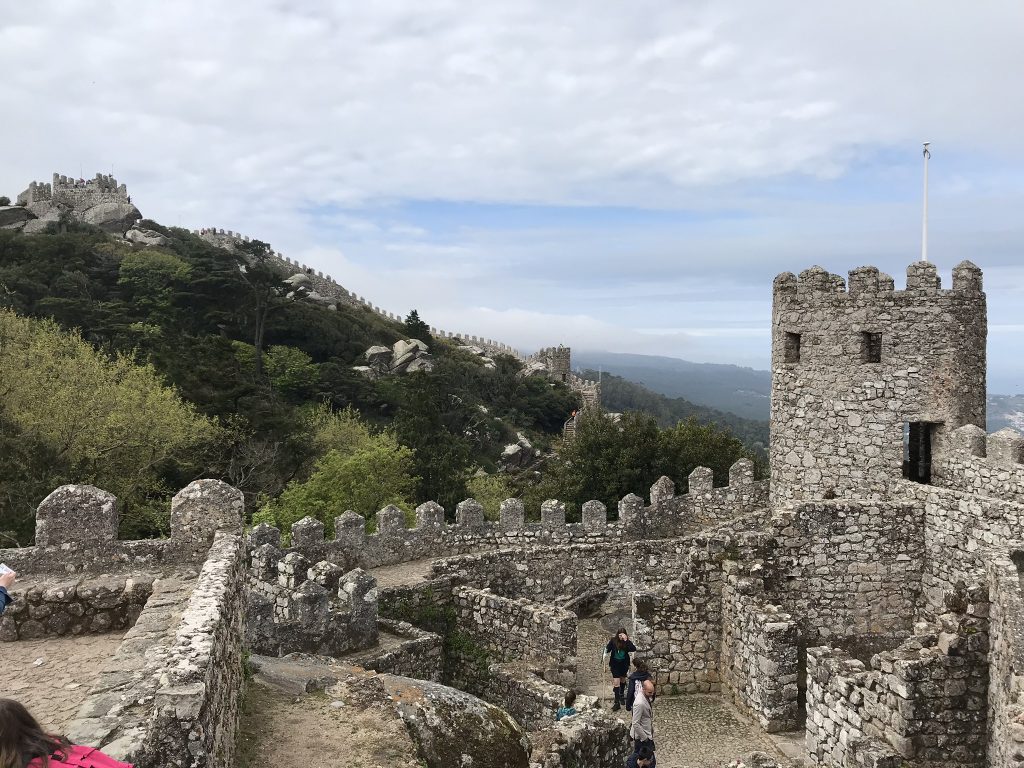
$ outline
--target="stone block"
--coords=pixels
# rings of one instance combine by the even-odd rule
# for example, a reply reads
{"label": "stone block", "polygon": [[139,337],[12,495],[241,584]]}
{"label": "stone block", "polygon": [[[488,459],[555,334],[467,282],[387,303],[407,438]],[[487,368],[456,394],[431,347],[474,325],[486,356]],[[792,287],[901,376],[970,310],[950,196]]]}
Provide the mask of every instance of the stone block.
{"label": "stone block", "polygon": [[619,518],[620,522],[627,524],[640,518],[644,508],[644,502],[642,498],[635,494],[631,493],[619,501],[618,506]]}
{"label": "stone block", "polygon": [[335,519],[335,540],[351,547],[359,547],[364,544],[366,536],[366,523],[365,518],[353,511],[349,510]]}
{"label": "stone block", "polygon": [[292,537],[291,542],[294,547],[302,549],[313,548],[320,546],[324,543],[324,525],[321,521],[309,516],[307,516],[292,524],[291,529],[291,533]]}
{"label": "stone block", "polygon": [[405,531],[405,514],[401,509],[394,505],[389,505],[377,512],[377,530],[379,534],[385,535],[397,533]]}
{"label": "stone block", "polygon": [[671,499],[675,496],[675,484],[668,476],[662,476],[650,487],[650,502],[652,506],[656,506]]}
{"label": "stone block", "polygon": [[967,424],[953,431],[949,438],[949,446],[952,451],[958,452],[977,457],[985,457],[987,437],[984,429],[973,424]]}
{"label": "stone block", "polygon": [[436,502],[430,501],[419,505],[415,511],[416,528],[439,527],[444,525],[444,508]]}
{"label": "stone block", "polygon": [[94,545],[116,541],[119,518],[116,499],[112,494],[90,485],[64,485],[51,492],[39,505],[36,512],[36,546],[52,547],[78,543]]}
{"label": "stone block", "polygon": [[217,480],[205,479],[192,482],[173,497],[171,505],[171,539],[192,541],[203,544],[212,542],[217,531],[241,533],[243,524],[244,500],[242,492],[224,482]]}
{"label": "stone block", "polygon": [[545,527],[551,528],[564,526],[566,521],[565,514],[565,504],[557,500],[549,499],[543,502],[541,508],[541,524]]}
{"label": "stone block", "polygon": [[456,523],[461,526],[472,528],[478,528],[483,527],[485,520],[483,507],[474,499],[470,498],[463,501],[458,504],[456,510]]}
{"label": "stone block", "polygon": [[988,460],[997,466],[1008,467],[1013,467],[1024,461],[1024,435],[1011,428],[1005,428],[988,436],[986,448]]}
{"label": "stone block", "polygon": [[750,459],[744,458],[737,461],[730,467],[729,474],[729,483],[730,487],[736,487],[753,484],[754,480],[754,467],[753,463]]}
{"label": "stone block", "polygon": [[499,518],[501,527],[506,530],[520,530],[524,528],[525,524],[525,512],[523,500],[515,498],[510,498],[501,502],[499,514]]}
{"label": "stone block", "polygon": [[714,477],[713,472],[709,467],[698,466],[688,475],[688,485],[689,493],[694,494],[701,494],[710,492],[712,490]]}
{"label": "stone block", "polygon": [[582,507],[582,522],[585,529],[592,530],[600,530],[605,528],[607,524],[607,509],[605,504],[596,500],[591,500],[584,503]]}
{"label": "stone block", "polygon": [[265,523],[261,523],[253,527],[249,535],[249,542],[251,547],[256,548],[269,543],[275,547],[280,547],[281,539],[281,534],[280,530]]}

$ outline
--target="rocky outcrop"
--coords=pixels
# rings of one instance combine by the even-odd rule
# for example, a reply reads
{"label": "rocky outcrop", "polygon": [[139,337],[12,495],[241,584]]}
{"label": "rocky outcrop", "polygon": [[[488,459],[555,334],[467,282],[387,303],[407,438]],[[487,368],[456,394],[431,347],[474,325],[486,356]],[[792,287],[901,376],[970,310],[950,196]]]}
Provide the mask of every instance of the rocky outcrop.
{"label": "rocky outcrop", "polygon": [[533,359],[524,364],[518,375],[523,378],[533,376],[547,377],[549,374],[549,370],[546,364],[540,360]]}
{"label": "rocky outcrop", "polygon": [[530,745],[526,734],[508,713],[472,695],[437,683],[389,675],[381,675],[384,685],[417,746],[421,758],[429,768],[447,768],[470,765],[476,768],[528,768]]}
{"label": "rocky outcrop", "polygon": [[24,206],[0,206],[0,228],[21,228],[28,222],[35,218],[35,215]]}
{"label": "rocky outcrop", "polygon": [[75,217],[85,223],[94,225],[110,233],[123,234],[133,227],[136,222],[142,218],[141,212],[130,202],[102,202],[80,211],[74,211]]}
{"label": "rocky outcrop", "polygon": [[491,357],[487,356],[486,351],[481,347],[474,345],[459,345],[458,349],[473,355],[479,357],[483,363],[485,368],[492,370],[496,368],[496,365]]}
{"label": "rocky outcrop", "polygon": [[171,241],[167,237],[154,230],[141,228],[134,226],[125,233],[125,238],[131,242],[139,245],[148,246],[159,246],[166,245]]}
{"label": "rocky outcrop", "polygon": [[535,449],[527,438],[521,433],[517,433],[517,442],[506,445],[499,460],[500,469],[506,471],[525,468],[540,452]]}
{"label": "rocky outcrop", "polygon": [[418,339],[398,340],[391,348],[378,345],[370,347],[364,354],[368,364],[364,366],[354,366],[354,370],[370,377],[409,373],[420,371],[430,372],[433,368],[433,361],[426,343]]}

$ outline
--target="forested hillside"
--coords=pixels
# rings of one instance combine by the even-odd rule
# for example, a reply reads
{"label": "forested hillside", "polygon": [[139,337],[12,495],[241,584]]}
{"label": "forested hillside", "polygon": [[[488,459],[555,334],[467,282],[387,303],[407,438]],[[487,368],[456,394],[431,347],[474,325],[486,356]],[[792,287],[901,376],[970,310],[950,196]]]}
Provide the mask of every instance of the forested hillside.
{"label": "forested hillside", "polygon": [[[405,324],[387,321],[370,310],[339,305],[335,310],[306,299],[284,280],[266,245],[254,240],[229,253],[184,230],[143,222],[144,226],[169,238],[164,246],[139,245],[65,218],[40,235],[0,230],[0,536],[7,545],[30,543],[35,505],[62,483],[91,483],[115,493],[121,502],[123,536],[159,535],[166,531],[169,496],[196,477],[219,477],[245,491],[249,515],[284,526],[310,513],[328,524],[346,508],[363,513],[372,527],[374,512],[391,502],[407,510],[425,499],[438,500],[452,517],[456,502],[473,495],[494,515],[501,498],[522,494],[535,515],[543,497],[562,498],[577,508],[589,493],[614,503],[613,495],[644,491],[662,472],[681,478],[698,462],[712,466],[719,475],[748,450],[730,435],[713,428],[674,439],[662,436],[653,420],[599,429],[600,438],[579,444],[588,454],[559,453],[562,424],[579,405],[577,394],[543,377],[520,377],[521,363],[508,355],[495,357],[493,369],[452,342],[430,338],[426,324],[412,314]],[[353,370],[369,347],[414,337],[428,339],[433,370],[370,377]],[[527,465],[499,473],[498,458],[519,432],[533,442]],[[667,425],[676,423],[647,403],[636,403]],[[630,460],[611,475],[601,467]],[[644,445],[645,457],[631,457],[636,445]]]}
{"label": "forested hillside", "polygon": [[641,412],[653,416],[662,428],[674,427],[678,422],[693,419],[701,423],[712,423],[728,430],[752,450],[764,456],[768,450],[769,422],[743,418],[735,414],[697,405],[683,398],[670,398],[652,391],[642,385],[611,374],[585,369],[581,375],[594,380],[601,379],[601,404],[606,410],[614,412]]}

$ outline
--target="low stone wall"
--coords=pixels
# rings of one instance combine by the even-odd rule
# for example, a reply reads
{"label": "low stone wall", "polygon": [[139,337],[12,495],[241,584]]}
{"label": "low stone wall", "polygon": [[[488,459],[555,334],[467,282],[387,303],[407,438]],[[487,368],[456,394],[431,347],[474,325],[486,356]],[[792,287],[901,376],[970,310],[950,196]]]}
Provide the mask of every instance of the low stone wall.
{"label": "low stone wall", "polygon": [[631,752],[631,741],[628,737],[628,726],[623,720],[596,710],[566,718],[549,727],[531,734],[530,768],[620,768]]}
{"label": "low stone wall", "polygon": [[[555,723],[557,709],[562,706],[569,688],[557,683],[550,682],[543,677],[542,672],[523,660],[501,664],[491,664],[489,673],[480,691],[481,698],[504,709],[529,731],[547,727]],[[575,705],[578,712],[586,712],[596,707],[596,698],[578,694]]]}
{"label": "low stone wall", "polygon": [[740,710],[750,713],[767,733],[797,729],[799,713],[798,668],[799,664],[798,629],[796,620],[765,600],[763,578],[742,574],[732,561],[726,564],[727,575],[722,594],[722,642],[719,666],[722,685]]}
{"label": "low stone wall", "polygon": [[922,504],[836,500],[798,503],[775,514],[771,529],[778,544],[776,555],[782,573],[771,599],[780,601],[785,611],[798,617],[808,645],[837,638],[908,633],[917,611],[924,560],[924,512]]}
{"label": "low stone wall", "polygon": [[887,744],[904,759],[951,762],[960,765],[985,765],[987,685],[988,606],[983,587],[971,591],[965,615],[945,615],[935,633],[915,636],[893,651],[874,656],[870,668],[831,647],[810,648],[807,653],[806,744],[812,762],[837,768],[852,764],[849,745],[855,739],[867,737]]}
{"label": "low stone wall", "polygon": [[243,684],[242,646],[244,629],[245,546],[241,535],[218,534],[177,628],[155,695],[153,724],[141,750],[130,756],[137,768],[158,768],[169,764],[199,768],[233,768],[240,691]]}
{"label": "low stone wall", "polygon": [[378,629],[403,638],[403,642],[398,646],[382,650],[374,648],[368,650],[365,654],[347,658],[353,664],[369,670],[436,682],[440,682],[442,675],[442,638],[437,634],[419,629],[406,622],[395,621],[387,619],[378,619]]}
{"label": "low stone wall", "polygon": [[154,577],[147,574],[133,574],[90,578],[80,577],[55,581],[39,581],[19,580],[10,592],[15,599],[0,618],[0,641],[28,640],[51,636],[94,634],[125,630],[135,623],[152,591]]}
{"label": "low stone wall", "polygon": [[514,600],[470,587],[460,586],[454,588],[452,595],[457,629],[467,634],[495,659],[506,662],[525,658],[554,668],[575,670],[577,639],[577,617],[569,611],[552,606],[531,603],[524,599]]}
{"label": "low stone wall", "polygon": [[943,453],[932,462],[932,484],[950,489],[999,499],[1024,505],[1024,434],[1008,428],[988,435],[981,428],[974,425],[966,425],[954,431],[947,442]]}
{"label": "low stone wall", "polygon": [[50,577],[54,574],[61,574],[157,571],[185,564],[202,562],[217,530],[237,530],[241,527],[244,502],[242,494],[227,484],[216,480],[198,480],[183,489],[172,499],[170,512],[171,536],[167,539],[121,541],[117,539],[119,519],[118,502],[112,494],[90,485],[65,485],[53,491],[37,506],[35,546],[0,550],[0,560],[19,573],[22,581]]}

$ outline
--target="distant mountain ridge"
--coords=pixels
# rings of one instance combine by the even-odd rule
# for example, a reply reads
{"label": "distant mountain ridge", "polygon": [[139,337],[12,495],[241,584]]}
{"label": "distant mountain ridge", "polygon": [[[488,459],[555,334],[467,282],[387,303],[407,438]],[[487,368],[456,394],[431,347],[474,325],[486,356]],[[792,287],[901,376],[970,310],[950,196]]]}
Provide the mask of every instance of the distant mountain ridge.
{"label": "distant mountain ridge", "polygon": [[737,415],[746,419],[768,420],[770,413],[771,371],[724,364],[697,363],[675,358],[647,355],[590,351],[578,351],[573,349],[573,367],[597,370],[613,374],[643,385],[648,389],[671,398],[683,398],[695,404]]}

